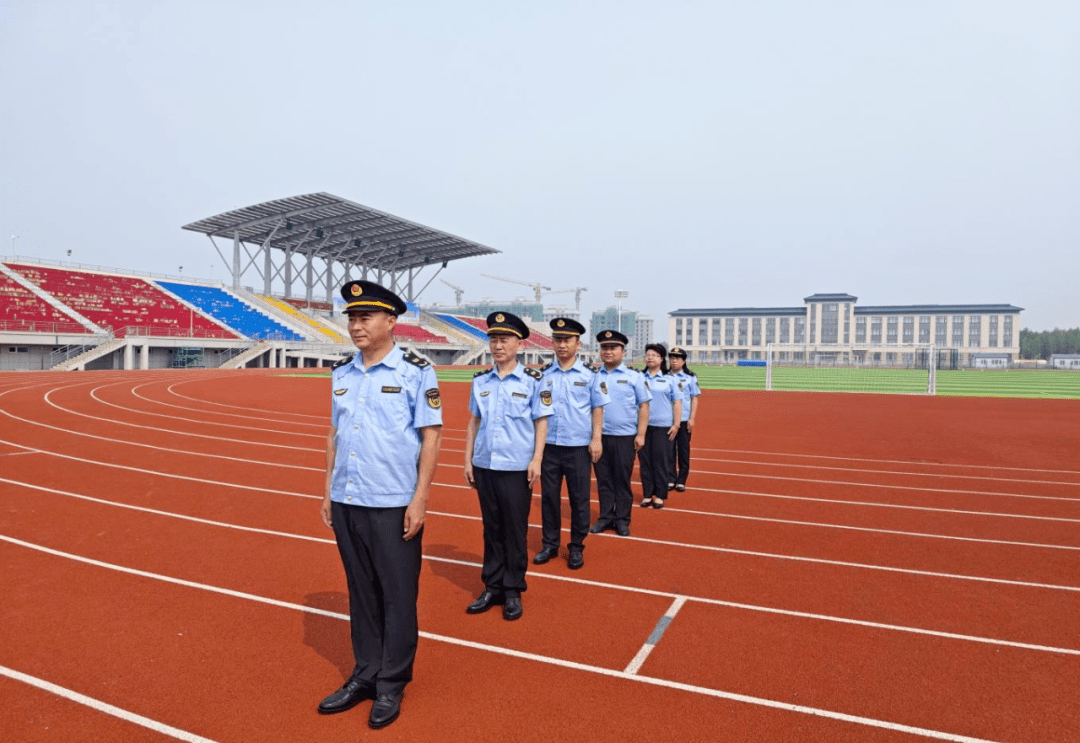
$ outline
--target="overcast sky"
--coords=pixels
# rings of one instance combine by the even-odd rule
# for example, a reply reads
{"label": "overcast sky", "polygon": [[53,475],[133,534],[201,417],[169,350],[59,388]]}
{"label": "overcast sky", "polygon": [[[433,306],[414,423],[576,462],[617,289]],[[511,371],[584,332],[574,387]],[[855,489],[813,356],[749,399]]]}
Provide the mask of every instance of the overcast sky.
{"label": "overcast sky", "polygon": [[[479,277],[484,272],[564,287],[587,286],[582,311],[610,306],[615,288],[631,292],[623,306],[652,315],[664,340],[669,310],[688,307],[797,306],[812,292],[849,292],[865,304],[1010,303],[1023,307],[1022,327],[1080,327],[1080,2],[971,0],[668,2],[364,2],[0,0],[0,254],[15,253],[108,266],[226,279],[225,269],[206,237],[180,230],[181,225],[244,205],[322,190],[500,249],[502,255],[454,262],[441,276],[466,289],[466,301],[529,295],[531,290]],[[452,303],[454,293],[436,280],[421,299]]]}

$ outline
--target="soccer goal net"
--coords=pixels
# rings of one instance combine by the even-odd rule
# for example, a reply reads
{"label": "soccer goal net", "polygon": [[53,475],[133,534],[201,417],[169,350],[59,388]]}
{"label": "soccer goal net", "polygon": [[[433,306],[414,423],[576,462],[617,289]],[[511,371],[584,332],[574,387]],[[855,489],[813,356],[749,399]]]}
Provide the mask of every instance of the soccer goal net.
{"label": "soccer goal net", "polygon": [[766,390],[860,392],[905,394],[936,394],[936,369],[933,346],[910,346],[893,350],[846,351],[820,350],[811,346],[770,344],[767,349]]}

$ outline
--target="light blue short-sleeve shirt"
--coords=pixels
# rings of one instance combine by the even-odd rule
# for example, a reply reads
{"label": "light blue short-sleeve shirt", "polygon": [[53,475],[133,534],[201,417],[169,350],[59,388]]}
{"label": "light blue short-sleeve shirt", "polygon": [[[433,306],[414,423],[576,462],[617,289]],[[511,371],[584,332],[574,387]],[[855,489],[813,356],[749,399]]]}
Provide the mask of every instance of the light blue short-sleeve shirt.
{"label": "light blue short-sleeve shirt", "polygon": [[604,408],[603,435],[637,435],[637,418],[639,405],[652,399],[652,395],[645,383],[643,374],[621,364],[610,372],[606,367],[601,367],[598,373],[601,389],[609,395],[611,402]]}
{"label": "light blue short-sleeve shirt", "polygon": [[419,428],[442,425],[442,402],[435,373],[429,363],[411,355],[407,357],[397,345],[380,361],[365,370],[361,354],[332,370],[332,418],[336,433],[336,452],[331,484],[331,500],[351,505],[371,507],[398,507],[408,505],[413,498],[418,478],[418,465],[421,442]]}
{"label": "light blue short-sleeve shirt", "polygon": [[653,395],[650,405],[648,426],[661,426],[670,428],[673,424],[674,420],[673,403],[682,399],[682,394],[678,389],[678,382],[673,376],[660,373],[654,375],[646,370],[643,375],[648,386]]}
{"label": "light blue short-sleeve shirt", "polygon": [[553,395],[541,386],[540,374],[519,364],[504,377],[500,378],[496,369],[480,373],[473,380],[469,406],[471,414],[480,420],[474,443],[472,465],[488,469],[508,471],[527,470],[535,447],[535,419],[553,415]]}
{"label": "light blue short-sleeve shirt", "polygon": [[592,438],[592,409],[606,406],[610,401],[608,393],[601,389],[599,375],[579,358],[568,370],[563,370],[556,361],[543,369],[542,390],[551,391],[554,413],[548,422],[546,444],[562,446],[587,446]]}
{"label": "light blue short-sleeve shirt", "polygon": [[683,404],[681,420],[683,422],[687,421],[690,416],[691,402],[692,398],[702,395],[696,376],[682,372],[671,375],[678,381],[683,397]]}

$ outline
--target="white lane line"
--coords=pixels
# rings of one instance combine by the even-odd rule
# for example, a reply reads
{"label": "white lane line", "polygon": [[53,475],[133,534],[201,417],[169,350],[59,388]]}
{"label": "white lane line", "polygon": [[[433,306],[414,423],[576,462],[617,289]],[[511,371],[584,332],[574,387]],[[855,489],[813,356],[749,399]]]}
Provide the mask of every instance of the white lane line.
{"label": "white lane line", "polygon": [[[200,413],[217,416],[241,419],[247,421],[256,420],[285,425],[328,429],[328,423],[318,424],[264,417],[259,417],[250,413],[246,414],[228,413],[208,410],[192,407],[172,404],[142,395],[138,391],[145,387],[151,386],[152,383],[144,383],[132,388],[130,393],[135,397],[159,406],[178,409],[193,413]],[[273,411],[257,408],[249,408],[252,412],[265,414]],[[290,413],[281,413],[288,416]]]}
{"label": "white lane line", "polygon": [[[266,447],[308,452],[320,450],[304,447],[236,439],[181,431],[153,426],[149,426],[125,422],[94,415],[86,414],[75,411],[53,402],[50,398],[54,391],[50,391],[43,398],[47,405],[69,414],[99,422],[104,422],[138,429],[149,430],[159,433],[178,435],[200,438],[259,447]],[[114,439],[118,443],[129,444],[139,446],[150,446],[120,439]],[[86,435],[81,432],[69,431],[71,433]],[[160,449],[164,447],[149,447]],[[165,447],[166,450],[176,450]]]}
{"label": "white lane line", "polygon": [[923,462],[916,462],[909,460],[883,459],[837,456],[833,455],[807,454],[718,448],[696,447],[695,450],[728,453],[797,458],[801,458],[891,464],[914,466],[966,468],[1016,472],[1036,472],[1058,474],[1080,475],[1080,470],[1033,468],[965,463]]}
{"label": "white lane line", "polygon": [[[248,418],[249,423],[246,425],[179,417],[173,414],[159,413],[129,407],[106,401],[98,395],[99,391],[109,387],[120,386],[124,383],[113,383],[108,385],[103,385],[90,390],[91,398],[104,405],[132,414],[163,418],[173,421],[189,422],[205,426],[225,427],[292,437],[305,438],[326,439],[325,435],[312,434],[266,428],[255,428],[251,422],[255,418]],[[165,429],[154,426],[136,426],[142,428],[150,428],[156,430],[165,430],[175,433],[183,433],[174,429]],[[123,425],[135,425],[114,419],[98,418]],[[130,390],[134,394],[134,389]]]}
{"label": "white lane line", "polygon": [[17,456],[38,453],[33,451],[22,451],[18,452],[12,452],[4,453],[0,454],[0,456]]}
{"label": "white lane line", "polygon": [[106,714],[188,743],[216,743],[210,739],[188,732],[129,711],[22,672],[0,665],[0,675],[26,684]]}
{"label": "white lane line", "polygon": [[653,631],[631,661],[624,670],[625,674],[635,675],[661,639],[670,624],[687,600],[686,596],[677,596],[672,604],[658,622]]}
{"label": "white lane line", "polygon": [[[959,735],[813,707],[789,703],[635,674],[497,646],[421,631],[419,636],[428,640],[605,676],[716,698],[899,732],[958,743],[995,743],[988,740]],[[126,574],[296,611],[320,615],[348,621],[348,615],[201,583],[194,582],[91,559],[0,535],[0,540],[47,554]]]}
{"label": "white lane line", "polygon": [[[932,630],[915,627],[804,612],[695,596],[682,596],[687,600],[705,604],[814,620],[970,642],[1075,656],[1080,657],[1080,650]],[[334,539],[318,537],[217,521],[178,513],[110,501],[93,497],[0,478],[0,482],[6,482],[36,490],[111,506],[233,530],[311,542],[332,546],[336,544]],[[572,583],[578,585],[676,599],[681,594],[535,571],[531,577]],[[479,569],[483,564],[461,560],[423,555],[424,560]],[[431,515],[455,518],[475,518],[430,511]],[[569,533],[569,528],[562,528],[563,532]]]}
{"label": "white lane line", "polygon": [[[263,409],[219,403],[186,396],[175,391],[175,388],[181,385],[186,385],[205,380],[189,379],[171,385],[166,389],[169,393],[176,397],[205,405],[209,405],[244,411],[249,411],[268,412]],[[322,421],[324,426],[328,416],[322,415],[314,415],[281,411],[279,414],[307,419],[312,419]],[[295,425],[312,425],[297,421]]]}
{"label": "white lane line", "polygon": [[904,476],[934,478],[944,478],[968,480],[979,480],[1003,482],[1022,483],[1037,485],[1059,485],[1080,487],[1080,482],[1029,479],[957,474],[951,473],[917,472],[861,468],[789,463],[755,461],[738,459],[699,457],[694,461],[707,462],[742,464],[763,467],[777,467],[834,471],[858,473],[868,473],[893,476]]}

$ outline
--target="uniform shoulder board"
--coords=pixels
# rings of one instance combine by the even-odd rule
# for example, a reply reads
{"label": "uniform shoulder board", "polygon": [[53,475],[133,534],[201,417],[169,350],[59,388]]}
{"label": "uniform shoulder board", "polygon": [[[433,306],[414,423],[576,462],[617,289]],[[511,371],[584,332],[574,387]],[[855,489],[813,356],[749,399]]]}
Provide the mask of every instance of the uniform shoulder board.
{"label": "uniform shoulder board", "polygon": [[543,372],[549,369],[553,366],[555,362],[554,361],[550,361],[539,369],[540,372]]}
{"label": "uniform shoulder board", "polygon": [[484,369],[474,374],[474,378],[477,377],[481,376],[490,372],[494,370],[494,368],[489,368],[491,369]]}
{"label": "uniform shoulder board", "polygon": [[423,368],[429,366],[429,362],[410,351],[410,352],[405,353],[403,357],[405,361],[418,367]]}
{"label": "uniform shoulder board", "polygon": [[525,367],[525,373],[530,376],[536,379],[542,379],[542,371],[529,367]]}
{"label": "uniform shoulder board", "polygon": [[354,354],[340,360],[333,364],[332,369],[335,369],[339,367],[343,366],[352,362],[356,355]]}
{"label": "uniform shoulder board", "polygon": [[588,363],[584,364],[586,369],[595,373],[599,372],[600,368],[599,364]]}

